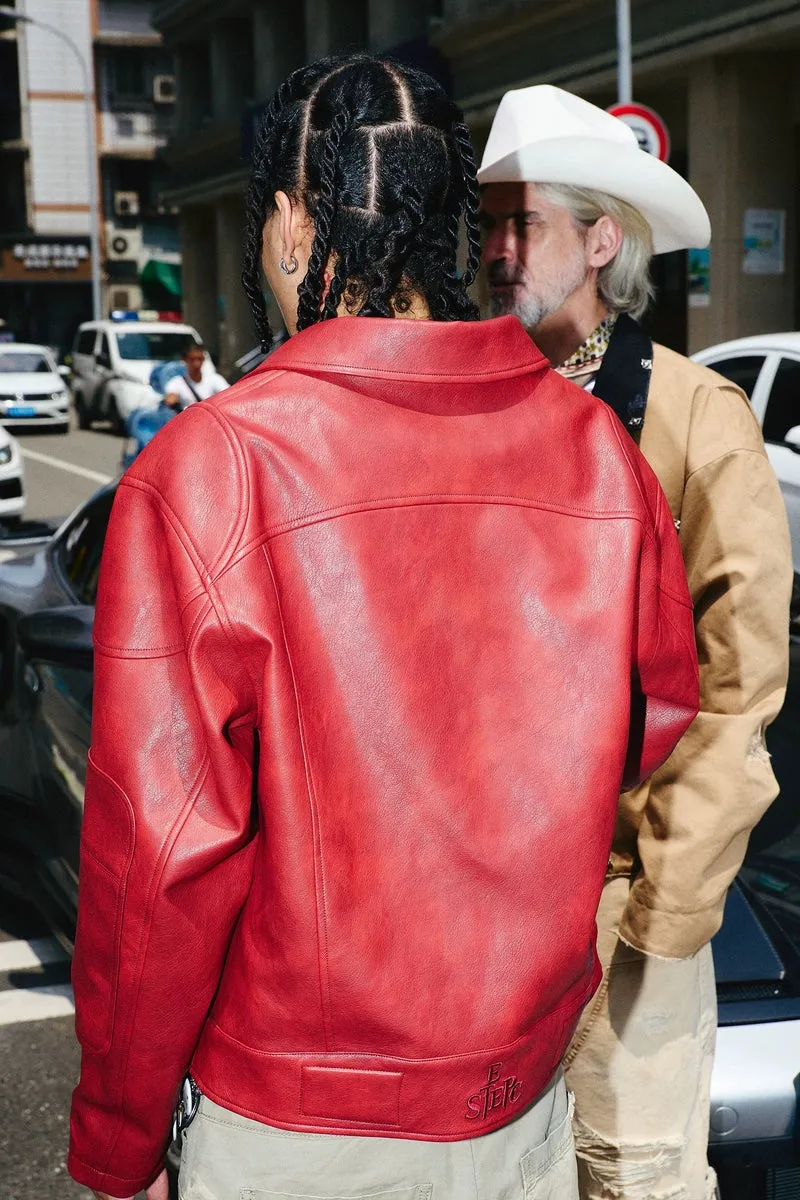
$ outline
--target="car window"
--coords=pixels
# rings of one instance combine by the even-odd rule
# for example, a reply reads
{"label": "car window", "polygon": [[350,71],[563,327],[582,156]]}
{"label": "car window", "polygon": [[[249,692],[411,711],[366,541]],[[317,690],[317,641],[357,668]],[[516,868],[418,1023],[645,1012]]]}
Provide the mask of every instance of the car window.
{"label": "car window", "polygon": [[96,332],[95,330],[84,330],[79,332],[74,352],[87,355],[92,355],[94,351]]}
{"label": "car window", "polygon": [[185,332],[152,332],[133,331],[116,333],[120,357],[125,360],[152,361],[163,361],[180,357],[187,342],[195,339]]}
{"label": "car window", "polygon": [[14,351],[0,354],[0,374],[19,373],[52,373],[56,371],[55,363],[43,352],[25,351]]}
{"label": "car window", "polygon": [[765,361],[765,355],[745,355],[714,361],[708,361],[704,364],[741,388],[751,401],[758,377]]}
{"label": "car window", "polygon": [[114,492],[104,492],[81,510],[63,535],[58,550],[60,566],[73,591],[77,601],[82,604],[94,605],[102,551],[114,496]]}
{"label": "car window", "polygon": [[110,353],[109,340],[106,334],[104,332],[101,336],[97,355],[98,359],[105,358],[106,361],[110,361]]}
{"label": "car window", "polygon": [[764,421],[763,433],[765,441],[779,443],[784,441],[786,433],[793,427],[800,424],[800,361],[788,358],[781,358],[771,389]]}

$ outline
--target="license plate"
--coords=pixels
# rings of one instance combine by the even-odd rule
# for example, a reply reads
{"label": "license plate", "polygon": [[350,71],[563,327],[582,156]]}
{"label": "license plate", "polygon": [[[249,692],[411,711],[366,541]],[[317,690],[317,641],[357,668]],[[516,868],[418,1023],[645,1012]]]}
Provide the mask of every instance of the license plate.
{"label": "license plate", "polygon": [[36,407],[28,405],[9,405],[6,409],[6,415],[10,417],[22,418],[27,417],[36,417]]}

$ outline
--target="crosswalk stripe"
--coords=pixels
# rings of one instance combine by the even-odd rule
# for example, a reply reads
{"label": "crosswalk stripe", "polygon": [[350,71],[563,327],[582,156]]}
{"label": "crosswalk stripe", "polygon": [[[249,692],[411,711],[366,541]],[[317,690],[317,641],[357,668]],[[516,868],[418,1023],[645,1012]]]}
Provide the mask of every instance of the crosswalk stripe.
{"label": "crosswalk stripe", "polygon": [[71,985],[64,984],[20,989],[16,988],[0,991],[0,1027],[21,1023],[37,1021],[72,1015],[74,1011],[74,1003]]}
{"label": "crosswalk stripe", "polygon": [[29,941],[19,940],[0,942],[0,973],[28,969],[60,962],[67,961],[67,954],[54,938],[36,938]]}

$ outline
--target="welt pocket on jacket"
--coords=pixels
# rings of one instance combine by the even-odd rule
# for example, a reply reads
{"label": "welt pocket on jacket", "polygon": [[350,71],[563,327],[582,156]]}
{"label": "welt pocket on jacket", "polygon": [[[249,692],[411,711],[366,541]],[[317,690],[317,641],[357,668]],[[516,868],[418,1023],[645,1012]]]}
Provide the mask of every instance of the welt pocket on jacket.
{"label": "welt pocket on jacket", "polygon": [[134,826],[132,810],[126,794],[92,760],[90,755],[87,767],[86,792],[88,800],[82,835],[79,886],[79,912],[72,977],[76,995],[76,1034],[82,1046],[89,1052],[101,1056],[107,1053],[112,1041],[120,958],[120,944],[126,885],[134,848]]}

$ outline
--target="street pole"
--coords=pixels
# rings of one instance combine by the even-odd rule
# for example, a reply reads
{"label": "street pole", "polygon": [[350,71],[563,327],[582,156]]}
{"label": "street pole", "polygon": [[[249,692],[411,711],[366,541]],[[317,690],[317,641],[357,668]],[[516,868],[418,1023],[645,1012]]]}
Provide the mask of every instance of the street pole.
{"label": "street pole", "polygon": [[99,202],[97,179],[97,156],[92,82],[88,64],[77,45],[70,37],[57,27],[9,7],[0,6],[0,16],[16,23],[34,25],[51,33],[67,45],[78,61],[83,88],[86,118],[86,133],[89,181],[90,234],[91,275],[93,320],[102,320],[102,310],[100,254]]}
{"label": "street pole", "polygon": [[630,0],[616,0],[617,22],[618,85],[618,103],[623,104],[628,104],[632,102],[633,98]]}

